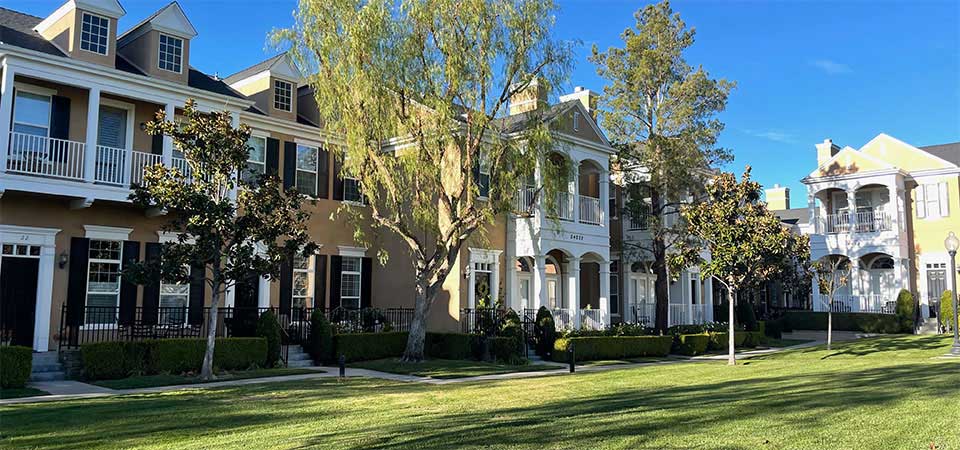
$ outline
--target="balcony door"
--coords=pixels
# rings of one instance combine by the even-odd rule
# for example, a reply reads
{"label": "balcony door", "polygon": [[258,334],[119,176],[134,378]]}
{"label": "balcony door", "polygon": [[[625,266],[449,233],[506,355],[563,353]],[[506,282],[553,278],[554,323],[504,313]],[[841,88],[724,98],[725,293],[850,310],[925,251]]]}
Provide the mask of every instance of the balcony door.
{"label": "balcony door", "polygon": [[98,146],[110,147],[116,149],[125,149],[127,146],[127,134],[128,110],[106,105],[100,105],[98,129]]}

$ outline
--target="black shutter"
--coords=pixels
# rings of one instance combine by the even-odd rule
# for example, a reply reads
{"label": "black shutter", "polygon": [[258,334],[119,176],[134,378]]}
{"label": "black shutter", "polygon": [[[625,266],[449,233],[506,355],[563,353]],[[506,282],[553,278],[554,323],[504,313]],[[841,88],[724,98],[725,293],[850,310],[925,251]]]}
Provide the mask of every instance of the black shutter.
{"label": "black shutter", "polygon": [[51,138],[64,139],[69,139],[70,107],[70,98],[54,95],[51,101],[51,113],[49,135]]}
{"label": "black shutter", "polygon": [[329,198],[329,151],[322,147],[318,151],[317,182],[317,198]]}
{"label": "black shutter", "polygon": [[360,304],[361,308],[367,308],[372,306],[371,301],[372,275],[372,258],[368,257],[363,257],[361,260],[361,283]]}
{"label": "black shutter", "polygon": [[[135,317],[137,301],[137,284],[127,280],[126,277],[121,277],[121,282],[119,298],[119,309],[118,314],[119,324],[124,325],[129,325],[133,323]],[[139,261],[140,241],[124,241],[122,246],[121,267],[125,271],[131,264]]]}
{"label": "black shutter", "polygon": [[205,265],[196,263],[191,265],[191,274],[188,314],[188,322],[192,325],[202,325],[203,319],[203,312],[205,300]]}
{"label": "black shutter", "polygon": [[156,134],[151,136],[151,153],[157,155],[162,155],[163,151],[163,134]]}
{"label": "black shutter", "polygon": [[341,294],[341,283],[342,261],[342,257],[338,255],[330,255],[330,309],[338,308],[340,306]]}
{"label": "black shutter", "polygon": [[281,263],[280,269],[279,288],[279,307],[282,314],[289,314],[292,303],[292,284],[293,272],[292,257],[285,257]]}
{"label": "black shutter", "polygon": [[82,325],[83,321],[87,286],[87,276],[89,256],[89,247],[90,241],[88,238],[74,237],[71,240],[68,281],[67,304],[67,323],[72,326],[77,326]]}
{"label": "black shutter", "polygon": [[318,254],[315,258],[314,299],[313,307],[322,309],[326,307],[326,280],[327,256]]}
{"label": "black shutter", "polygon": [[297,146],[295,142],[284,142],[283,176],[283,185],[286,189],[295,186],[296,168],[296,150]]}
{"label": "black shutter", "polygon": [[266,174],[275,176],[279,175],[279,140],[272,138],[267,138],[265,159],[266,167]]}
{"label": "black shutter", "polygon": [[[160,300],[160,287],[161,279],[159,274],[155,274],[144,287],[142,306],[143,307],[141,319],[143,323],[152,325],[157,323]],[[155,264],[160,262],[162,251],[162,247],[161,243],[149,242],[145,244],[145,261]]]}
{"label": "black shutter", "polygon": [[335,200],[342,201],[344,197],[344,184],[341,172],[343,168],[342,159],[342,155],[335,154],[333,168],[334,175],[333,190],[333,199]]}

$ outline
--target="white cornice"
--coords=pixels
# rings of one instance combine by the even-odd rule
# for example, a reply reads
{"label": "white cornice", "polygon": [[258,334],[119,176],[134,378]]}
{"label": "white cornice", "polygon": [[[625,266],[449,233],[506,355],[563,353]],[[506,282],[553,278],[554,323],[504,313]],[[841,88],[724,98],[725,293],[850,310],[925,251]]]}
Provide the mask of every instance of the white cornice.
{"label": "white cornice", "polygon": [[343,145],[343,139],[334,134],[318,128],[305,125],[286,119],[282,119],[244,111],[240,114],[241,122],[260,130],[275,131],[281,133],[288,134],[308,140],[317,142],[328,143],[339,145]]}

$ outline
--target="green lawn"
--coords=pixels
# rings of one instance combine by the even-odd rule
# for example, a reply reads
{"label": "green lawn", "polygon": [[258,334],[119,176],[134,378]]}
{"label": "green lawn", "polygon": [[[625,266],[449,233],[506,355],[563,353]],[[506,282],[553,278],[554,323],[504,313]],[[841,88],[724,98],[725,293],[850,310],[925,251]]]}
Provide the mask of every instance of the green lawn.
{"label": "green lawn", "polygon": [[562,369],[554,365],[533,364],[523,365],[508,365],[476,361],[436,359],[428,360],[415,364],[405,364],[396,359],[383,359],[377,360],[351,363],[350,367],[367,369],[391,373],[444,379],[459,378],[517,372],[552,370]]}
{"label": "green lawn", "polygon": [[783,348],[807,343],[813,340],[797,339],[767,339],[767,340],[764,346],[765,347]]}
{"label": "green lawn", "polygon": [[0,407],[0,448],[142,448],[151,449],[240,448],[405,449],[409,448],[638,449],[960,449],[960,361],[931,358],[947,352],[949,337],[885,337],[835,345],[834,351],[808,347],[753,359],[731,368],[720,362],[684,362],[607,371],[501,381],[438,385],[365,379],[339,381],[335,378],[37,404]]}
{"label": "green lawn", "polygon": [[[189,384],[205,383],[198,376],[159,374],[155,375],[137,376],[121,379],[96,381],[91,384],[118,390]],[[216,381],[223,381],[256,378],[317,373],[323,371],[297,368],[277,368],[275,369],[259,369],[218,374]]]}
{"label": "green lawn", "polygon": [[0,399],[8,399],[38,396],[49,395],[49,392],[48,392],[33,388],[26,387],[22,388],[4,388],[0,389]]}

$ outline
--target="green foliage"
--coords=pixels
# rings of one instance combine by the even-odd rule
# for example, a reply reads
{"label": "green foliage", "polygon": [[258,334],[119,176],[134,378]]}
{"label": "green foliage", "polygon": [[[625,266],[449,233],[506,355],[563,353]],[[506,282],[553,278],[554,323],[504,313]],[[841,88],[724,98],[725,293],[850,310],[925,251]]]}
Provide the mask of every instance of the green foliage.
{"label": "green foliage", "polygon": [[381,333],[365,333],[335,334],[333,338],[334,346],[336,352],[335,359],[339,359],[342,354],[348,362],[378,359],[400,356],[404,351],[408,337],[408,332],[383,332]]}
{"label": "green foliage", "polygon": [[267,350],[266,367],[271,368],[277,366],[281,358],[281,348],[282,344],[281,327],[276,315],[272,310],[268,310],[259,316],[256,328],[256,336],[265,338],[267,343]]}
{"label": "green foliage", "polygon": [[30,376],[32,368],[32,348],[21,346],[0,346],[0,387],[5,389],[10,388],[23,388]]}
{"label": "green foliage", "polygon": [[705,353],[708,348],[710,341],[710,335],[706,333],[701,334],[683,334],[679,335],[674,338],[672,352],[682,355],[691,356],[696,356]]}
{"label": "green foliage", "polygon": [[522,339],[515,336],[498,336],[489,339],[490,353],[494,361],[512,365],[522,365],[527,363],[526,357],[523,353],[524,348]]}
{"label": "green foliage", "polygon": [[735,305],[736,320],[737,320],[736,325],[746,330],[751,331],[757,330],[758,326],[758,322],[754,311],[753,304],[745,300],[742,300]]}
{"label": "green foliage", "polygon": [[[833,313],[833,329],[841,331],[858,331],[870,333],[898,333],[902,330],[897,316],[888,314],[856,313]],[[827,330],[827,312],[795,311],[789,311],[784,314],[783,319],[791,329],[800,330]]]}
{"label": "green foliage", "polygon": [[556,326],[551,311],[542,305],[538,310],[535,318],[534,333],[537,345],[536,350],[537,354],[543,358],[547,358],[552,350],[557,337]]}
{"label": "green foliage", "polygon": [[901,332],[906,333],[912,333],[914,329],[915,317],[915,304],[913,294],[905,289],[902,289],[898,294],[896,301],[895,313],[900,323]]}
{"label": "green foliage", "polygon": [[780,319],[776,319],[774,320],[768,320],[764,322],[759,322],[764,325],[761,327],[763,335],[770,338],[777,339],[782,339],[783,327],[784,321]]}
{"label": "green foliage", "polygon": [[579,337],[561,338],[556,341],[552,355],[553,360],[559,362],[567,362],[568,358],[567,351],[570,345],[574,345],[575,361],[583,361],[630,358],[653,356],[665,356],[669,354],[673,340],[672,336],[611,336],[607,337]]}
{"label": "green foliage", "polygon": [[727,351],[729,344],[729,333],[725,332],[709,332],[708,335],[709,337],[708,350],[717,351]]}
{"label": "green foliage", "polygon": [[[206,348],[206,339],[159,339],[130,342],[108,342],[88,344],[81,347],[81,354],[84,376],[90,380],[113,379],[124,378],[129,376],[168,373],[175,374],[200,372]],[[267,341],[262,338],[218,338],[216,345],[217,351],[214,356],[213,366],[222,370],[239,370],[260,367],[265,363],[267,356]]]}
{"label": "green foliage", "polygon": [[940,301],[939,319],[947,331],[952,331],[954,318],[952,291],[948,290],[942,294]]}
{"label": "green foliage", "polygon": [[763,335],[758,331],[748,331],[735,334],[743,335],[743,340],[741,346],[748,348],[753,348],[757,347],[760,343]]}
{"label": "green foliage", "polygon": [[458,360],[470,359],[475,357],[478,337],[476,334],[456,333],[439,333],[427,332],[425,338],[425,354],[430,358]]}
{"label": "green foliage", "polygon": [[333,337],[333,328],[322,310],[317,309],[312,312],[311,317],[310,350],[313,359],[322,363],[329,363],[335,360]]}

